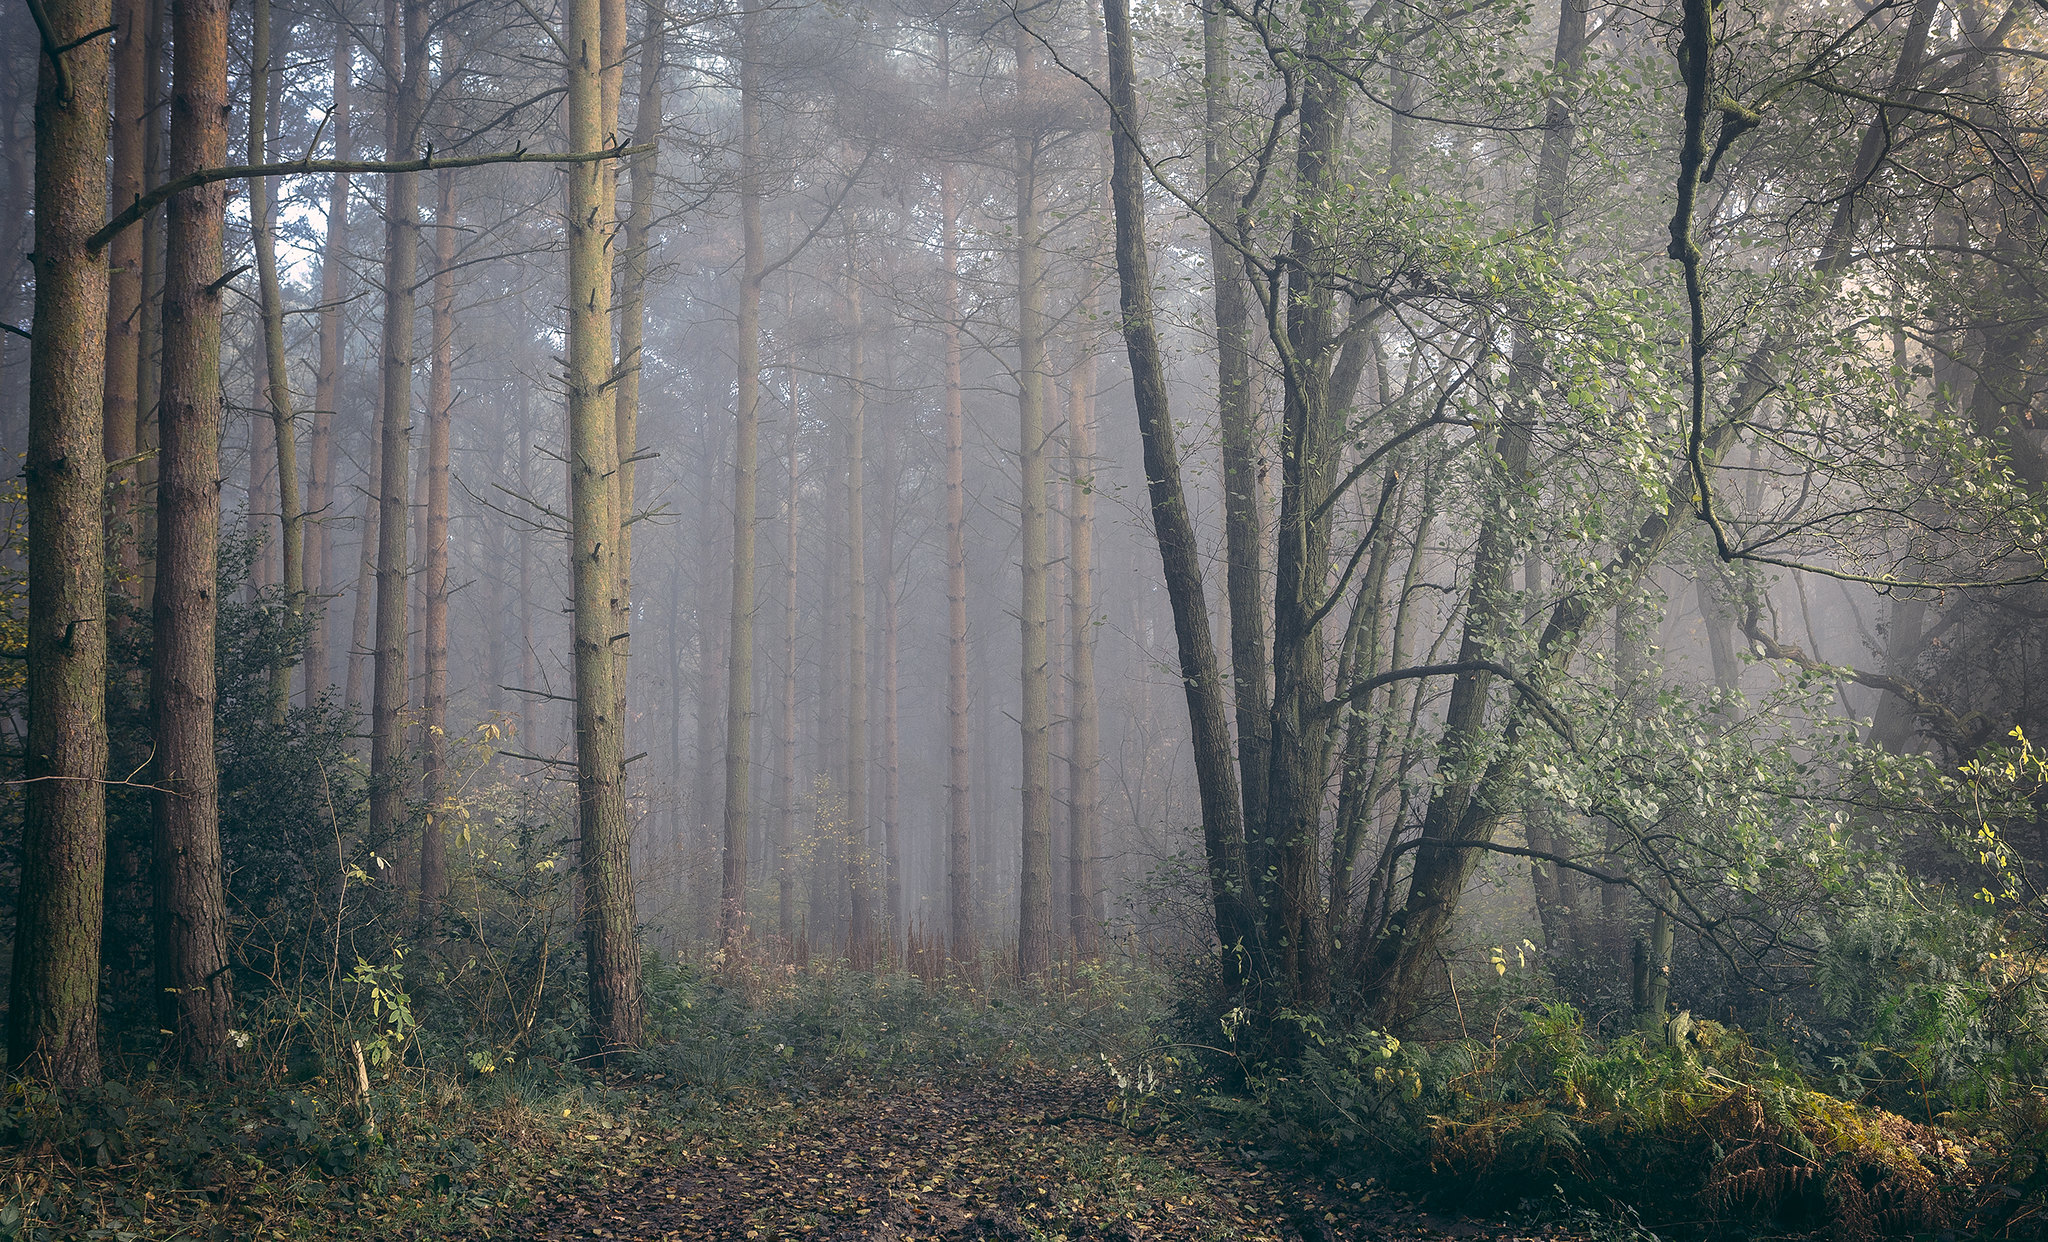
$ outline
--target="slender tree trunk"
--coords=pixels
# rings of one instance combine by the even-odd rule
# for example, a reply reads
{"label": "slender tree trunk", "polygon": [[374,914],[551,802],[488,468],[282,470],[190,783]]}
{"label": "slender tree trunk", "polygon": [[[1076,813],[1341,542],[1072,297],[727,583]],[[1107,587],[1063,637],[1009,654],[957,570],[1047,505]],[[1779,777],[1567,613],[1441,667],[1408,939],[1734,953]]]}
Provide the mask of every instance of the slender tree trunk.
{"label": "slender tree trunk", "polygon": [[738,314],[738,359],[731,602],[728,659],[723,855],[719,931],[723,944],[743,937],[750,806],[753,657],[755,602],[761,287],[765,257],[761,223],[758,13],[750,7],[741,13],[741,155],[740,198],[744,255]]}
{"label": "slender tree trunk", "polygon": [[[310,439],[304,552],[307,597],[314,612],[306,643],[304,684],[309,702],[328,685],[332,673],[326,602],[334,586],[328,511],[333,502],[333,424],[343,363],[342,316],[343,281],[348,241],[349,173],[337,173],[332,177],[321,261],[321,304],[318,322],[318,363]],[[337,22],[332,65],[332,111],[328,122],[333,134],[334,158],[345,161],[353,156],[350,122],[352,45],[347,22]]]}
{"label": "slender tree trunk", "polygon": [[[1069,579],[1070,692],[1069,803],[1070,912],[1071,932],[1076,953],[1089,958],[1099,953],[1099,932],[1105,916],[1099,873],[1099,731],[1094,667],[1095,629],[1093,524],[1095,459],[1094,420],[1096,361],[1092,345],[1085,346],[1074,374],[1070,445],[1075,479],[1070,500]],[[1094,301],[1092,290],[1087,301],[1088,318],[1093,319]]]}
{"label": "slender tree trunk", "polygon": [[371,652],[372,620],[375,611],[376,553],[379,543],[380,502],[375,490],[382,476],[381,461],[385,415],[381,386],[371,432],[371,460],[366,471],[358,547],[351,622],[344,680],[344,702],[348,716],[353,720],[359,716],[364,702],[364,676]]}
{"label": "slender tree trunk", "polygon": [[[1020,903],[1018,970],[1026,978],[1042,971],[1050,964],[1052,945],[1051,775],[1047,629],[1047,535],[1045,463],[1046,351],[1047,314],[1043,267],[1043,194],[1037,134],[1021,133],[1016,140],[1017,286],[1019,325],[1019,458],[1022,591],[1020,600],[1022,789]],[[1030,100],[1038,86],[1038,44],[1028,27],[1019,19],[1015,29],[1016,97],[1019,102]]]}
{"label": "slender tree trunk", "polygon": [[[618,712],[622,721],[629,719],[625,705],[631,622],[633,530],[630,524],[635,500],[635,456],[637,451],[654,190],[657,171],[656,152],[649,150],[634,158],[630,166],[630,202],[624,230],[624,265],[618,276],[619,355],[614,396],[616,439],[621,460],[618,471],[619,573],[618,653],[620,665]],[[661,79],[665,50],[666,20],[658,7],[650,6],[642,36],[634,145],[651,147],[658,141],[663,106]]]}
{"label": "slender tree trunk", "polygon": [[[624,782],[624,731],[614,643],[621,575],[617,560],[618,492],[611,480],[619,462],[614,409],[607,392],[613,358],[610,317],[613,212],[606,192],[608,160],[566,167],[568,244],[568,355],[566,368],[579,820],[589,1012],[595,1046],[602,1055],[639,1045],[643,1038],[643,1014]],[[569,0],[564,27],[567,96],[564,116],[570,151],[600,151],[616,132],[616,92],[607,97],[603,57],[616,0]]]}
{"label": "slender tree trunk", "polygon": [[[943,321],[948,627],[947,730],[948,742],[947,855],[950,952],[957,958],[971,957],[974,937],[971,754],[969,712],[967,578],[965,539],[964,428],[957,190],[955,165],[949,160],[942,166],[940,183]],[[950,41],[943,27],[939,38],[945,98],[950,102]]]}
{"label": "slender tree trunk", "polygon": [[[170,200],[163,324],[157,555],[151,694],[155,725],[155,946],[160,1028],[170,1032],[174,1058],[208,1072],[225,1069],[232,1057],[227,1032],[232,1005],[218,818],[218,786],[214,734],[221,409],[220,361],[225,183],[215,182]],[[228,0],[176,0],[172,8],[174,58],[169,175],[173,178],[226,163],[228,105]]]}
{"label": "slender tree trunk", "polygon": [[46,11],[55,38],[75,46],[64,55],[61,79],[46,56],[39,58],[35,111],[35,305],[30,346],[29,444],[24,469],[28,506],[28,735],[23,771],[24,831],[9,1010],[9,1066],[71,1090],[99,1083],[98,994],[105,857],[106,677],[103,379],[109,309],[109,256],[89,250],[85,240],[102,224],[107,152],[108,49],[90,33],[109,24],[106,0],[51,0]]}
{"label": "slender tree trunk", "polygon": [[[422,606],[423,708],[421,733],[423,818],[421,825],[419,912],[422,929],[430,928],[447,893],[448,880],[443,802],[447,794],[448,606],[450,467],[455,320],[454,316],[457,194],[454,170],[443,169],[437,174],[430,340],[431,368],[428,388],[425,466],[425,523],[420,582]],[[452,34],[443,41],[444,65],[453,65],[460,54]]]}
{"label": "slender tree trunk", "polygon": [[895,555],[899,515],[900,482],[895,435],[884,435],[884,518],[880,546],[884,566],[880,587],[883,601],[882,766],[882,820],[886,891],[887,933],[892,949],[904,942],[906,931],[904,897],[904,872],[900,817],[899,642],[897,583]]}
{"label": "slender tree trunk", "polygon": [[[417,263],[419,236],[418,173],[387,174],[382,426],[380,439],[369,790],[369,838],[373,846],[395,842],[406,814],[402,770],[405,710],[409,700],[408,660],[408,528]],[[387,72],[396,75],[391,154],[410,153],[417,142],[426,104],[427,0],[403,0],[387,41]]]}
{"label": "slender tree trunk", "polygon": [[[1242,259],[1223,230],[1212,227],[1209,238],[1218,357],[1218,407],[1225,494],[1226,582],[1230,621],[1231,667],[1245,815],[1253,823],[1263,819],[1269,762],[1271,695],[1267,662],[1264,503],[1260,481],[1260,431],[1251,380],[1252,332]],[[1229,144],[1227,92],[1231,73],[1224,10],[1213,0],[1204,6],[1205,172],[1209,185],[1205,206],[1212,222],[1236,222],[1242,190]]]}
{"label": "slender tree trunk", "polygon": [[[142,256],[146,227],[125,229],[107,245],[109,281],[106,311],[102,408],[104,457],[111,467],[107,505],[109,535],[116,542],[117,592],[131,592],[138,561],[135,520],[137,470],[134,463],[116,466],[137,454],[141,327],[143,294]],[[116,211],[133,202],[145,189],[145,152],[155,128],[148,110],[150,0],[119,0],[111,17],[118,28],[114,35],[110,207]]]}
{"label": "slender tree trunk", "polygon": [[[296,431],[285,346],[284,310],[276,256],[277,207],[268,178],[252,178],[249,183],[250,215],[259,280],[271,439],[275,454],[283,592],[289,617],[295,619],[305,606],[303,523],[298,474]],[[272,5],[269,0],[254,0],[252,71],[256,78],[249,101],[249,163],[264,164],[266,142],[278,127],[271,105],[281,77],[273,54]],[[282,725],[290,705],[292,657],[280,651],[272,666],[270,684],[272,724]]]}
{"label": "slender tree trunk", "polygon": [[867,866],[871,827],[868,799],[869,758],[868,729],[868,610],[865,566],[864,473],[866,383],[864,371],[865,344],[857,247],[849,223],[846,308],[849,343],[847,438],[848,656],[849,660],[846,777],[847,814],[849,829],[845,862],[849,909],[848,944],[857,964],[865,964],[873,938],[872,883]]}
{"label": "slender tree trunk", "polygon": [[1103,0],[1109,59],[1113,165],[1111,180],[1123,330],[1132,377],[1152,519],[1176,633],[1178,662],[1188,706],[1216,933],[1227,962],[1242,962],[1238,952],[1251,940],[1243,820],[1217,655],[1211,634],[1199,545],[1187,507],[1160,346],[1154,321],[1150,260],[1145,233],[1143,161],[1140,148],[1137,80],[1127,0]]}
{"label": "slender tree trunk", "polygon": [[[798,565],[801,483],[800,456],[801,407],[796,356],[792,346],[788,370],[789,410],[786,432],[785,551],[783,570],[783,638],[779,756],[781,793],[776,835],[778,932],[787,946],[795,934],[795,872],[794,833],[798,791],[798,642],[799,624]],[[791,285],[785,322],[793,317],[794,289]]]}
{"label": "slender tree trunk", "polygon": [[[137,345],[137,399],[133,413],[138,453],[160,448],[156,427],[160,400],[164,266],[167,223],[147,219],[138,226],[142,233],[139,331]],[[150,0],[149,24],[145,42],[144,160],[143,181],[146,188],[160,184],[168,157],[168,118],[165,45],[169,21],[168,0]],[[138,551],[138,607],[153,609],[155,574],[156,515],[153,500],[158,474],[158,459],[152,452],[136,467],[136,497],[130,508],[136,528],[133,539]]]}

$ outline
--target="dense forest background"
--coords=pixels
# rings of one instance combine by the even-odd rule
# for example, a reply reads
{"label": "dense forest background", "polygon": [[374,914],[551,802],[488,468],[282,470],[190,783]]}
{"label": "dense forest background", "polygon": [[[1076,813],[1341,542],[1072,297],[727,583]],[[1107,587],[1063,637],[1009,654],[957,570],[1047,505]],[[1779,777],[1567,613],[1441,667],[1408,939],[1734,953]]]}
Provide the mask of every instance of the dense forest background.
{"label": "dense forest background", "polygon": [[[778,1056],[844,1079],[848,1013],[883,1063],[1015,1067],[1032,1040],[1103,1071],[1119,1126],[1156,1115],[1339,1170],[1422,1170],[1599,1207],[1699,1221],[1762,1218],[1840,1233],[2040,1229],[2048,1188],[2044,560],[2042,14],[2019,0],[1368,2],[719,4],[681,9],[635,0],[33,0],[0,16],[0,444],[23,464],[10,488],[1,687],[11,1133],[27,1159],[113,1168],[136,1090],[198,1111],[155,1135],[207,1132],[234,1091],[320,1091],[287,1135],[329,1178],[386,1177],[407,1101],[586,1075],[728,1082],[703,1056],[722,1034],[761,1090]],[[27,1194],[0,1230],[75,1218]]]}

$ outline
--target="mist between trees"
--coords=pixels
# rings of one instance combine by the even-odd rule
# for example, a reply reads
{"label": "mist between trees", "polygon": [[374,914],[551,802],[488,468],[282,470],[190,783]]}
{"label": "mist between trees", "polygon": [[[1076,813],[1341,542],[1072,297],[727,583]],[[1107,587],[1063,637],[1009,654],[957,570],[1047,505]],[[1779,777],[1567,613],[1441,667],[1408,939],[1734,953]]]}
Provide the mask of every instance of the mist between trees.
{"label": "mist between trees", "polygon": [[2041,22],[2034,5],[1956,0],[1612,6],[1576,1],[821,5],[45,0],[7,13],[0,101],[0,438],[25,461],[11,502],[7,816],[19,819],[8,1045],[16,1068],[76,1088],[134,1056],[226,1073],[253,1018],[283,992],[422,961],[505,972],[494,1041],[563,1022],[600,1058],[647,1044],[642,954],[768,967],[944,961],[1027,977],[1100,955],[1182,964],[1192,1005],[1284,1060],[1336,1030],[1467,1035],[1510,974],[1613,1034],[1697,1016],[1804,1044],[1817,1067],[1874,1042],[1944,1048],[1941,1076],[2031,1091],[2041,1036],[2043,606]]}

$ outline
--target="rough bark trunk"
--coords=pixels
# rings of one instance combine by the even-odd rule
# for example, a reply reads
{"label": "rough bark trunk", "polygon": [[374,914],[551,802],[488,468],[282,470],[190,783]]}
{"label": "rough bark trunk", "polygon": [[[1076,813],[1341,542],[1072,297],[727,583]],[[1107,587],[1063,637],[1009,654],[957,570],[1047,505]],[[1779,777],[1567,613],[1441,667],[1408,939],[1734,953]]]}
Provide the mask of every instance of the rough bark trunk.
{"label": "rough bark trunk", "polygon": [[[157,553],[151,695],[155,726],[155,945],[160,1027],[170,1032],[174,1059],[197,1070],[223,1071],[232,1059],[227,1029],[232,1005],[218,823],[218,786],[214,734],[221,404],[220,361],[225,183],[215,183],[179,195],[169,202],[163,323]],[[174,57],[169,175],[173,178],[226,162],[228,104],[228,0],[175,0],[172,11]]]}
{"label": "rough bark trunk", "polygon": [[[1026,978],[1040,972],[1050,964],[1052,932],[1051,784],[1048,658],[1047,543],[1045,440],[1047,310],[1044,277],[1043,200],[1038,136],[1020,111],[1015,148],[1017,255],[1020,521],[1021,741],[1022,753],[1018,971]],[[1020,17],[1015,27],[1016,99],[1022,105],[1038,87],[1038,42]]]}
{"label": "rough bark trunk", "polygon": [[30,347],[29,444],[24,466],[28,508],[28,735],[23,771],[24,831],[9,1010],[9,1065],[69,1090],[99,1083],[98,997],[105,848],[104,780],[108,751],[104,709],[106,676],[103,373],[108,340],[109,258],[84,244],[104,220],[108,50],[89,34],[109,23],[106,0],[53,0],[46,12],[56,39],[78,44],[64,55],[61,77],[46,56],[39,58],[35,108],[35,300]]}
{"label": "rough bark trunk", "polygon": [[751,7],[741,14],[741,153],[740,198],[744,250],[738,316],[736,411],[731,608],[728,647],[723,858],[719,927],[721,941],[729,944],[743,935],[750,800],[753,663],[755,605],[760,339],[759,317],[765,254],[762,230],[758,15]]}
{"label": "rough bark trunk", "polygon": [[[595,1048],[601,1055],[636,1046],[643,1040],[643,1012],[624,784],[624,733],[614,640],[621,580],[615,543],[619,529],[613,473],[618,469],[615,411],[608,391],[613,359],[610,310],[614,214],[607,190],[607,161],[566,167],[568,356],[564,375],[567,402],[580,866],[590,1019]],[[607,90],[604,59],[616,0],[571,0],[565,14],[566,80],[565,126],[571,151],[600,151],[616,134],[616,89]]]}

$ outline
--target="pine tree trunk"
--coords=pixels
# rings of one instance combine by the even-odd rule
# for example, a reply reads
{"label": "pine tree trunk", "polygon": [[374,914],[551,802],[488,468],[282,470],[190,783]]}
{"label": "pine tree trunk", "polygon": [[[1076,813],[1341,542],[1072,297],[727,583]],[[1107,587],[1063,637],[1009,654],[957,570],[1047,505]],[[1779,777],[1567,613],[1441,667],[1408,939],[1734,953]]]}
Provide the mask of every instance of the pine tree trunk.
{"label": "pine tree trunk", "polygon": [[[408,523],[417,264],[419,238],[418,173],[387,173],[385,279],[376,561],[376,603],[372,641],[371,738],[368,831],[372,847],[391,848],[402,830],[405,813],[403,716],[409,700],[408,659]],[[413,152],[426,108],[427,0],[403,0],[395,25],[387,30],[387,73],[395,76],[390,126],[392,156]]]}
{"label": "pine tree trunk", "polygon": [[[164,268],[167,222],[147,218],[136,226],[142,233],[139,328],[137,346],[137,397],[134,412],[137,452],[149,454],[135,467],[136,496],[130,508],[135,528],[133,539],[138,555],[136,604],[145,611],[153,608],[155,574],[156,514],[153,502],[158,474],[158,408],[160,400]],[[161,182],[168,155],[167,57],[165,51],[169,22],[168,0],[150,0],[148,31],[145,40],[143,185],[150,189]]]}
{"label": "pine tree trunk", "polygon": [[[331,182],[321,261],[321,304],[318,322],[318,361],[310,438],[303,561],[307,596],[314,613],[307,640],[304,681],[309,701],[328,686],[332,671],[326,602],[334,584],[327,510],[333,499],[333,422],[343,361],[342,318],[343,281],[348,241],[347,222],[351,184],[349,174],[336,173]],[[337,23],[332,66],[332,111],[329,118],[335,159],[353,158],[350,119],[352,44],[347,23]]]}
{"label": "pine tree trunk", "polygon": [[[948,779],[946,851],[948,872],[949,948],[955,958],[971,957],[974,935],[972,879],[973,861],[967,621],[967,573],[965,544],[964,431],[957,187],[953,162],[943,164],[940,185],[943,319],[948,627],[947,703]],[[950,103],[950,41],[942,28],[939,49],[947,99]]]}
{"label": "pine tree trunk", "polygon": [[[218,817],[218,783],[214,740],[216,596],[220,524],[219,451],[222,413],[220,363],[225,183],[217,182],[180,194],[168,203],[158,495],[158,534],[151,695],[155,726],[155,945],[161,1028],[170,1032],[174,1059],[197,1070],[223,1071],[232,1059],[227,1030],[232,1006]],[[172,11],[174,57],[169,177],[225,164],[228,147],[228,0],[175,0]]]}
{"label": "pine tree trunk", "polygon": [[[582,921],[588,968],[588,1001],[593,1040],[600,1055],[638,1046],[643,1041],[643,1011],[625,793],[624,732],[614,639],[619,589],[617,490],[611,481],[619,460],[614,409],[607,386],[611,377],[612,202],[606,191],[609,161],[567,166],[568,346],[565,381],[567,403],[580,868],[583,893]],[[602,150],[617,131],[616,90],[607,92],[604,55],[616,0],[569,0],[564,27],[567,93],[564,116],[570,151]]]}
{"label": "pine tree trunk", "polygon": [[89,33],[109,24],[106,0],[51,0],[46,12],[56,39],[77,45],[64,55],[61,79],[46,55],[39,58],[35,109],[35,300],[30,347],[29,443],[24,468],[28,507],[28,736],[23,770],[24,830],[8,1021],[10,1067],[71,1090],[100,1082],[98,993],[105,856],[106,675],[103,381],[109,307],[109,256],[89,250],[85,242],[100,225],[106,172],[108,49]]}
{"label": "pine tree trunk", "polygon": [[[105,329],[105,362],[102,409],[104,456],[109,466],[136,456],[137,445],[142,301],[142,254],[147,225],[125,229],[107,245],[109,281]],[[133,202],[145,189],[145,149],[155,129],[147,110],[149,77],[147,30],[152,12],[152,0],[120,0],[114,10],[113,78],[110,206],[116,211]],[[119,592],[129,592],[139,562],[134,526],[136,465],[114,466],[108,477],[109,536],[116,542]]]}
{"label": "pine tree trunk", "polygon": [[868,622],[867,582],[865,569],[864,472],[866,383],[860,275],[853,229],[849,223],[846,306],[849,347],[847,437],[847,538],[848,550],[847,618],[848,690],[846,736],[846,788],[848,829],[845,869],[849,905],[848,946],[856,965],[868,965],[873,935],[872,884],[869,868]]}
{"label": "pine tree trunk", "polygon": [[[422,796],[425,813],[420,829],[419,914],[423,930],[431,927],[448,890],[444,802],[447,795],[448,607],[450,468],[455,319],[454,304],[457,194],[454,169],[437,172],[431,319],[431,369],[427,396],[425,533],[420,574],[423,670],[422,757]],[[453,64],[459,52],[452,34],[443,43],[444,64]]]}
{"label": "pine tree trunk", "polygon": [[728,643],[724,809],[722,823],[722,867],[719,930],[721,942],[729,945],[743,936],[750,805],[753,660],[755,609],[761,286],[765,257],[761,223],[758,13],[750,7],[741,14],[741,151],[740,198],[744,255],[738,312],[738,354],[736,440],[735,448],[731,610]]}
{"label": "pine tree trunk", "polygon": [[[1021,595],[1019,611],[1022,687],[1020,725],[1023,766],[1021,796],[1021,851],[1018,969],[1021,976],[1038,974],[1050,964],[1052,941],[1051,778],[1047,627],[1047,534],[1045,460],[1046,296],[1043,274],[1043,206],[1037,134],[1021,134],[1016,141],[1017,236],[1017,288],[1019,323],[1019,435]],[[1015,32],[1016,100],[1030,100],[1038,85],[1038,44],[1020,19]]]}
{"label": "pine tree trunk", "polygon": [[[1094,421],[1096,362],[1093,347],[1085,347],[1074,374],[1070,448],[1075,478],[1069,503],[1069,720],[1069,796],[1070,922],[1075,953],[1088,958],[1099,953],[1099,932],[1106,915],[1099,875],[1099,729],[1094,666],[1095,630],[1093,522],[1095,458]],[[1090,292],[1086,318],[1094,319],[1094,296]]]}
{"label": "pine tree trunk", "polygon": [[[776,834],[778,932],[787,946],[795,934],[795,823],[798,793],[798,688],[799,582],[797,561],[800,531],[801,466],[800,456],[801,406],[796,356],[792,347],[788,369],[789,411],[786,430],[785,553],[783,571],[783,646],[781,675],[781,735],[779,739],[781,794]],[[791,311],[794,305],[794,286],[788,296]]]}
{"label": "pine tree trunk", "polygon": [[[250,215],[259,280],[270,440],[275,456],[283,593],[288,615],[295,619],[305,606],[305,581],[303,557],[303,514],[300,501],[295,423],[285,346],[284,311],[276,255],[277,212],[273,188],[265,177],[249,180]],[[257,76],[249,100],[249,163],[264,164],[266,146],[277,130],[276,97],[282,77],[273,48],[271,0],[254,0],[254,33],[251,71]],[[281,651],[272,665],[270,685],[272,723],[282,726],[290,705],[292,657]]]}

